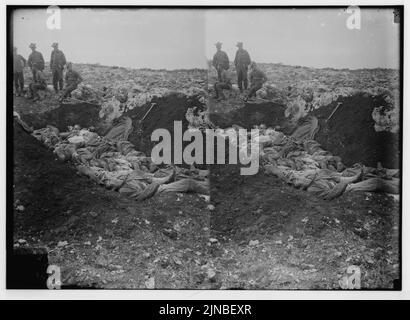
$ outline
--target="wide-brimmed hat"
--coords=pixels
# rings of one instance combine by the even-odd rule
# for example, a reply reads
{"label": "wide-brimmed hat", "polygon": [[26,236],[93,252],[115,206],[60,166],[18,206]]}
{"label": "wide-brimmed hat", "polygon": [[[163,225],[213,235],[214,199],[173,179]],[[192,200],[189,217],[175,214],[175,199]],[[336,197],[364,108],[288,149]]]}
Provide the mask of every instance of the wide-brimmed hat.
{"label": "wide-brimmed hat", "polygon": [[239,47],[243,46],[243,42],[237,42],[237,45],[235,46]]}
{"label": "wide-brimmed hat", "polygon": [[36,44],[35,43],[31,43],[29,46],[29,48],[36,48]]}
{"label": "wide-brimmed hat", "polygon": [[221,46],[222,46],[222,43],[218,41],[219,42],[215,43],[215,45],[216,47]]}
{"label": "wide-brimmed hat", "polygon": [[55,43],[52,43],[51,47],[58,47],[58,43],[57,42],[53,42]]}

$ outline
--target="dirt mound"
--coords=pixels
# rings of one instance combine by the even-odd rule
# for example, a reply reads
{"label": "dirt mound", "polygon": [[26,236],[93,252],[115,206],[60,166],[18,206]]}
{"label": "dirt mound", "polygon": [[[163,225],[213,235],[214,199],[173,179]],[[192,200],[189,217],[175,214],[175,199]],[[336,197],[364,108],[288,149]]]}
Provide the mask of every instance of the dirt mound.
{"label": "dirt mound", "polygon": [[[401,156],[400,153],[400,138],[398,134],[389,132],[376,132],[374,129],[374,121],[372,117],[372,112],[375,107],[388,105],[382,96],[377,96],[373,97],[363,94],[359,94],[347,98],[343,98],[311,113],[319,118],[320,129],[315,138],[322,145],[323,149],[327,150],[340,157],[345,165],[350,166],[356,163],[361,163],[370,166],[376,166],[379,161],[384,167],[393,168],[399,168]],[[325,121],[333,111],[338,102],[342,102],[338,109],[327,123]]]}
{"label": "dirt mound", "polygon": [[277,125],[282,125],[285,120],[284,112],[286,107],[283,105],[271,102],[267,102],[265,103],[246,103],[244,107],[228,113],[211,113],[210,118],[213,123],[219,127],[224,128],[230,127],[234,124],[238,125],[247,129],[251,129],[255,125],[264,124],[271,127],[275,127]]}
{"label": "dirt mound", "polygon": [[68,126],[72,126],[78,124],[82,127],[91,127],[89,126],[99,127],[101,120],[99,117],[100,106],[98,105],[86,103],[80,103],[78,104],[63,104],[58,108],[38,114],[28,114],[22,115],[22,119],[32,126],[36,129],[44,127],[47,125],[52,125],[56,127],[61,131],[66,131]]}
{"label": "dirt mound", "polygon": [[[182,125],[183,131],[187,129],[188,123],[185,117],[188,108],[197,107],[197,111],[204,111],[205,105],[199,101],[200,97],[196,96],[187,97],[186,95],[179,93],[172,93],[164,97],[155,98],[141,107],[127,111],[124,115],[132,117],[134,130],[128,139],[135,145],[137,149],[149,154],[156,142],[151,142],[151,135],[154,130],[160,128],[167,129],[173,138],[174,125],[174,121],[182,121]],[[52,125],[56,127],[61,131],[66,131],[68,126],[77,124],[83,127],[87,127],[94,126],[100,135],[105,135],[109,128],[108,122],[98,116],[101,108],[99,105],[84,103],[78,104],[65,104],[55,109],[39,114],[25,114],[21,118],[36,129],[41,128],[47,125]],[[139,121],[144,116],[151,106],[151,102],[156,104],[141,124]],[[190,142],[185,142],[184,146],[188,144]]]}
{"label": "dirt mound", "polygon": [[75,168],[67,163],[57,161],[55,156],[47,147],[23,130],[19,125],[15,123],[13,140],[14,144],[14,176],[13,183],[16,187],[14,195],[14,201],[18,200],[26,208],[21,216],[17,215],[15,219],[16,225],[26,230],[30,229],[47,230],[51,227],[59,226],[73,215],[77,215],[94,203],[97,203],[108,206],[112,203],[112,199],[116,197],[115,192],[109,192],[91,183],[87,178],[77,175]]}
{"label": "dirt mound", "polygon": [[[184,94],[174,93],[161,98],[155,98],[149,103],[140,108],[137,108],[129,111],[125,114],[133,119],[134,130],[129,137],[129,140],[137,147],[135,148],[148,154],[156,143],[151,141],[151,135],[154,130],[160,128],[168,130],[173,138],[174,126],[174,121],[182,121],[182,129],[184,133],[188,126],[188,122],[185,117],[188,108],[197,107],[197,111],[202,111],[205,109],[205,105],[199,101],[199,97],[194,96],[190,97],[185,96]],[[151,102],[156,104],[140,125],[139,122],[151,106]],[[186,145],[190,142],[187,142],[182,145]]]}

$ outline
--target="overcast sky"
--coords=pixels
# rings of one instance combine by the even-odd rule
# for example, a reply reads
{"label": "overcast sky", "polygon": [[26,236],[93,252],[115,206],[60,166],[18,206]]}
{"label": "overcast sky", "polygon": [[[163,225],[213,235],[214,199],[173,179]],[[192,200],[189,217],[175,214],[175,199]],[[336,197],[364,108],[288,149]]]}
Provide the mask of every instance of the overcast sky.
{"label": "overcast sky", "polygon": [[211,56],[214,49],[213,45],[217,40],[223,42],[225,50],[230,57],[234,57],[237,41],[244,42],[244,46],[249,52],[252,59],[258,62],[280,62],[285,64],[318,67],[351,68],[373,68],[380,67],[399,68],[399,24],[394,24],[392,10],[361,9],[361,30],[349,30],[345,24],[349,14],[341,9],[293,9],[249,10],[217,10],[208,11],[206,15],[207,45],[207,55]]}
{"label": "overcast sky", "polygon": [[74,62],[97,63],[137,68],[164,68],[171,69],[182,68],[205,67],[205,59],[212,57],[215,51],[215,42],[219,41],[223,42],[223,48],[232,60],[235,54],[237,41],[243,41],[253,60],[259,62],[268,62],[317,67],[350,68],[374,68],[379,67],[398,68],[399,60],[399,25],[393,23],[393,15],[391,10],[361,9],[361,30],[350,30],[345,26],[349,14],[339,9],[242,9],[194,10],[178,9],[146,9],[124,10],[89,9],[62,9],[62,30],[49,30],[45,24],[49,15],[44,8],[35,10],[18,10],[13,17],[13,40],[22,55],[27,57],[30,51],[28,46],[31,41],[37,43],[38,50],[49,60],[52,42],[59,42],[68,59]]}
{"label": "overcast sky", "polygon": [[163,10],[147,9],[141,10],[71,9],[62,9],[62,21],[61,30],[48,30],[46,23],[48,15],[45,9],[39,10],[21,10],[16,13],[14,19],[14,43],[25,56],[31,52],[28,46],[31,42],[36,42],[38,50],[42,52],[46,60],[50,60],[51,46],[52,42],[59,42],[59,48],[65,52],[67,58],[73,62],[100,63],[104,65],[114,65],[137,68],[166,68],[167,69],[205,67],[204,18],[203,12],[196,10]]}

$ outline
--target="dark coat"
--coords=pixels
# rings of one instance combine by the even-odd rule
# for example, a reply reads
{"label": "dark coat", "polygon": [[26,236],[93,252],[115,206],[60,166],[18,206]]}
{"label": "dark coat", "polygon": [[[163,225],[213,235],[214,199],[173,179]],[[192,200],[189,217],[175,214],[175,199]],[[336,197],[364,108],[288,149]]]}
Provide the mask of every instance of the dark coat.
{"label": "dark coat", "polygon": [[43,56],[40,52],[36,51],[33,51],[29,56],[28,61],[28,65],[30,68],[34,68],[34,67],[39,70],[44,70],[44,65],[45,65]]}
{"label": "dark coat", "polygon": [[225,51],[220,50],[216,52],[213,58],[213,66],[217,69],[221,68],[226,70],[229,69],[229,60],[228,56]]}
{"label": "dark coat", "polygon": [[13,53],[13,71],[14,73],[23,72],[23,70],[26,65],[26,60],[20,55],[14,55]]}
{"label": "dark coat", "polygon": [[258,69],[256,69],[251,71],[250,76],[251,83],[259,83],[261,84],[267,81],[267,78],[264,72]]}
{"label": "dark coat", "polygon": [[238,69],[242,67],[248,67],[251,62],[251,60],[249,54],[246,50],[242,49],[238,49],[236,53],[236,54],[234,62],[236,68]]}
{"label": "dark coat", "polygon": [[82,78],[78,72],[74,70],[68,70],[65,77],[66,82],[68,85],[77,84],[81,82],[82,80]]}
{"label": "dark coat", "polygon": [[66,63],[66,59],[64,53],[60,50],[57,49],[52,51],[50,61],[50,68],[53,69],[62,69]]}

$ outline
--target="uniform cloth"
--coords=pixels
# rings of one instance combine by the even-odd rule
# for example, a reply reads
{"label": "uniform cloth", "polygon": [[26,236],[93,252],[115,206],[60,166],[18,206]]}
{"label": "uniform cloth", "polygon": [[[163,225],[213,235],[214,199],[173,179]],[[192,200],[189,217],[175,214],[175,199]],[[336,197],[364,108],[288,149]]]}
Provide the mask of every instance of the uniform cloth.
{"label": "uniform cloth", "polygon": [[[195,181],[199,177],[203,180],[205,175],[197,172],[186,179],[181,172],[187,170],[170,167],[159,168],[154,165],[150,157],[139,151],[135,150],[133,144],[123,139],[127,138],[133,124],[129,117],[122,117],[105,137],[101,137],[86,129],[81,129],[76,126],[70,127],[70,131],[60,133],[57,128],[50,126],[34,131],[32,135],[53,149],[58,158],[64,161],[71,160],[76,166],[79,173],[88,177],[93,181],[107,188],[118,191],[139,201],[147,199],[158,193],[161,186],[161,192],[197,192],[209,195],[209,184],[205,181]],[[178,170],[180,179],[175,182]]]}
{"label": "uniform cloth", "polygon": [[63,70],[64,66],[66,63],[66,59],[64,53],[60,50],[57,49],[52,51],[50,61],[50,67],[52,71],[53,80],[53,84],[55,91],[62,90],[63,88]]}
{"label": "uniform cloth", "polygon": [[291,136],[297,140],[304,140],[308,139],[313,140],[315,135],[319,129],[318,119],[313,116],[309,116],[302,120],[303,121],[292,134]]}
{"label": "uniform cloth", "polygon": [[62,92],[62,98],[71,97],[71,93],[76,89],[77,89],[78,85],[76,84],[66,84],[66,85]]}
{"label": "uniform cloth", "polygon": [[19,92],[23,91],[24,87],[24,76],[23,72],[14,72],[13,75],[13,79],[15,88],[17,92]]}
{"label": "uniform cloth", "polygon": [[52,70],[57,68],[59,69],[63,69],[63,68],[66,63],[66,59],[64,53],[60,50],[57,49],[52,51],[50,61],[50,67]]}
{"label": "uniform cloth", "polygon": [[36,81],[36,78],[37,70],[41,70],[40,71],[44,70],[44,64],[45,66],[44,59],[41,53],[37,51],[33,51],[29,56],[27,63],[30,68],[31,68],[33,77],[33,81]]}
{"label": "uniform cloth", "polygon": [[225,51],[219,50],[214,54],[212,65],[214,66],[218,73],[218,81],[222,80],[221,79],[221,74],[222,70],[228,70],[229,68],[229,60],[228,56]]}
{"label": "uniform cloth", "polygon": [[55,91],[62,90],[63,90],[63,69],[61,68],[55,68],[53,69],[52,70],[52,76],[53,86]]}
{"label": "uniform cloth", "polygon": [[248,82],[247,75],[248,67],[251,62],[251,60],[249,54],[246,50],[242,49],[238,49],[236,53],[236,54],[234,62],[236,69],[238,81],[238,86],[241,91],[248,88]]}
{"label": "uniform cloth", "polygon": [[24,68],[26,65],[26,61],[22,56],[17,54],[13,54],[13,73],[16,73],[23,72]]}
{"label": "uniform cloth", "polygon": [[82,81],[82,79],[80,75],[77,71],[73,70],[68,70],[66,74],[65,79],[67,84],[72,84],[76,83],[77,84]]}
{"label": "uniform cloth", "polygon": [[231,82],[228,76],[228,74],[226,70],[223,70],[221,74],[221,80],[215,83],[214,87],[216,95],[216,99],[220,97],[224,99],[225,97],[223,91],[225,89],[229,89],[229,91],[232,87]]}
{"label": "uniform cloth", "polygon": [[30,93],[32,97],[38,97],[38,91],[41,90],[45,90],[47,87],[47,85],[45,77],[43,73],[44,72],[38,71],[36,73],[36,77],[33,83],[30,84],[29,89]]}
{"label": "uniform cloth", "polygon": [[249,89],[248,98],[255,97],[256,97],[256,92],[262,88],[263,84],[262,82],[255,82],[253,83],[252,83],[250,88]]}
{"label": "uniform cloth", "polygon": [[248,88],[248,82],[247,75],[248,69],[247,71],[247,66],[243,65],[236,67],[237,75],[237,81],[239,89],[242,93],[243,89],[247,90]]}
{"label": "uniform cloth", "polygon": [[43,90],[44,90],[48,87],[46,85],[39,83],[31,83],[29,86],[29,90],[32,97],[39,97],[38,92],[38,91]]}
{"label": "uniform cloth", "polygon": [[82,78],[78,72],[74,70],[68,70],[65,77],[66,85],[67,86],[63,89],[62,96],[63,99],[71,96],[71,92],[75,90],[78,86],[78,85],[82,80]]}
{"label": "uniform cloth", "polygon": [[117,141],[122,140],[128,140],[128,138],[133,129],[132,123],[132,119],[128,117],[125,116],[118,119],[116,119],[114,127],[104,136],[108,139]]}
{"label": "uniform cloth", "polygon": [[250,75],[251,87],[248,94],[248,98],[255,96],[257,91],[262,88],[263,84],[266,82],[267,78],[264,72],[258,69],[255,69],[251,71]]}

